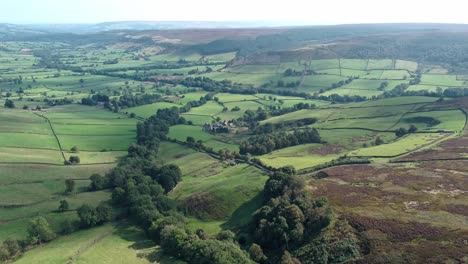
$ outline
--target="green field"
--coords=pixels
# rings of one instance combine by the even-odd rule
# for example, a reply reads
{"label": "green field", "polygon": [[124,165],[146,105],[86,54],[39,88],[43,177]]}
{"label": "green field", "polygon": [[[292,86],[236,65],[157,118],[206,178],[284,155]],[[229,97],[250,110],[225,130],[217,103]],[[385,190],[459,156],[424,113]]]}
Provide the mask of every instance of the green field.
{"label": "green field", "polygon": [[161,263],[183,263],[160,254],[156,256],[152,253],[157,249],[153,243],[145,239],[144,233],[139,229],[123,223],[112,225],[108,224],[100,227],[78,232],[74,234],[62,237],[54,241],[43,247],[37,248],[29,251],[15,263],[64,263],[68,261],[73,261],[73,263],[124,263],[135,264],[152,263],[157,260]]}
{"label": "green field", "polygon": [[432,134],[412,134],[400,139],[390,143],[372,147],[366,148],[361,149],[356,151],[353,151],[348,155],[353,156],[374,156],[391,157],[404,154],[404,153],[415,150],[420,147],[424,146],[431,143],[444,136],[443,134],[434,133]]}
{"label": "green field", "polygon": [[160,102],[152,104],[139,106],[138,107],[128,108],[124,110],[125,112],[132,113],[139,117],[148,118],[153,115],[156,114],[157,110],[165,108],[177,107],[181,107],[179,105],[171,103],[165,102]]}

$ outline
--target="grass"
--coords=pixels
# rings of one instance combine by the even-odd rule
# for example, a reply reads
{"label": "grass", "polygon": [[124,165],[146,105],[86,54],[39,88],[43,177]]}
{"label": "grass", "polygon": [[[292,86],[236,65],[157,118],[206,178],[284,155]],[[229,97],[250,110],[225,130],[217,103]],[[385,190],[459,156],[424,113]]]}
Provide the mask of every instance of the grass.
{"label": "grass", "polygon": [[88,179],[90,175],[95,173],[104,174],[114,166],[116,166],[111,164],[107,165],[72,166],[56,166],[32,164],[23,164],[19,165],[13,164],[0,164],[0,185],[30,183],[57,180],[63,181],[66,179]]}
{"label": "grass", "polygon": [[322,155],[316,154],[312,154],[309,152],[321,145],[319,144],[306,144],[302,145],[285,148],[280,150],[273,151],[273,152],[259,157],[262,162],[269,166],[277,168],[285,166],[290,165],[294,166],[297,170],[301,169],[315,166],[332,160],[337,158],[341,155],[339,154]]}
{"label": "grass", "polygon": [[395,68],[398,69],[403,69],[414,72],[415,71],[418,69],[418,64],[417,62],[402,60],[396,60]]}
{"label": "grass", "polygon": [[107,136],[124,135],[122,136],[135,135],[136,133],[136,126],[120,126],[96,125],[88,126],[90,125],[84,125],[70,124],[66,125],[60,124],[54,124],[53,127],[57,135],[69,135],[92,136]]}
{"label": "grass", "polygon": [[0,162],[5,163],[45,163],[62,165],[64,161],[60,151],[56,150],[32,149],[22,148],[0,147]]}
{"label": "grass", "polygon": [[173,164],[178,165],[181,169],[183,175],[196,175],[197,171],[219,162],[217,160],[206,154],[198,152],[185,146],[179,144],[167,142],[161,142],[160,147],[158,158],[163,164]]}
{"label": "grass", "polygon": [[64,135],[59,135],[58,137],[62,145],[63,149],[70,150],[73,146],[77,146],[80,150],[93,151],[99,151],[103,150],[112,151],[123,151],[127,150],[130,145],[135,142],[135,135],[129,135],[107,136],[98,136]]}
{"label": "grass", "polygon": [[212,116],[217,114],[218,113],[222,112],[223,108],[223,107],[219,105],[219,104],[213,101],[208,101],[207,103],[201,106],[192,108],[191,109],[187,114],[199,115]]}
{"label": "grass", "polygon": [[190,121],[195,125],[201,126],[207,123],[211,123],[214,119],[212,117],[208,116],[184,114],[181,115],[185,120]]}
{"label": "grass", "polygon": [[405,96],[403,97],[398,97],[382,99],[381,100],[369,101],[362,104],[362,106],[386,106],[406,104],[426,103],[430,103],[435,102],[438,98],[434,97],[414,96]]}
{"label": "grass", "polygon": [[118,151],[98,152],[81,151],[77,153],[66,152],[65,155],[66,159],[69,159],[70,156],[76,156],[80,157],[80,164],[89,164],[110,163],[114,163],[118,162],[119,159],[126,156],[128,152],[124,151]]}
{"label": "grass", "polygon": [[173,138],[183,142],[185,142],[187,137],[190,136],[194,138],[196,140],[201,140],[205,142],[210,140],[215,137],[213,135],[203,131],[201,127],[196,126],[184,125],[177,125],[171,127],[168,136],[169,138]]}
{"label": "grass", "polygon": [[395,126],[398,127],[403,127],[408,128],[411,123],[405,120],[408,119],[418,117],[431,117],[440,121],[441,123],[435,126],[430,127],[423,123],[414,123],[418,128],[419,130],[432,131],[444,130],[447,131],[456,131],[454,132],[462,131],[465,124],[466,117],[462,111],[458,110],[451,110],[447,111],[434,111],[428,112],[412,113],[404,116],[404,118],[400,123]]}
{"label": "grass", "polygon": [[0,142],[0,147],[8,147],[31,148],[54,149],[59,149],[59,147],[56,138],[52,135],[33,134],[19,133],[1,133]]}
{"label": "grass", "polygon": [[390,143],[372,147],[360,149],[349,153],[350,156],[375,156],[390,157],[400,155],[410,151],[412,151],[427,144],[431,143],[443,136],[443,134],[435,133],[430,134],[411,134],[404,137],[396,141]]}
{"label": "grass", "polygon": [[[27,199],[31,199],[33,203],[22,206],[5,209],[0,210],[0,221],[4,221],[13,220],[21,218],[29,218],[35,216],[52,212],[58,209],[60,199],[61,200],[66,199],[70,205],[70,209],[76,209],[80,206],[85,203],[96,205],[103,201],[110,199],[111,195],[110,191],[86,192],[78,193],[66,196],[62,194],[66,187],[63,181],[58,183],[57,188],[61,186],[62,188],[58,189],[55,194],[47,196],[43,195],[44,200],[34,199],[35,193],[27,192],[21,195],[28,195],[24,198],[17,198],[27,202]],[[87,186],[86,182],[80,186]],[[9,192],[14,194],[13,192]]]}
{"label": "grass", "polygon": [[464,83],[466,82],[457,80],[457,76],[456,75],[452,75],[432,74],[423,74],[421,80],[421,84],[430,85],[440,86],[453,87],[461,87],[466,84]]}
{"label": "grass", "polygon": [[341,66],[341,68],[348,69],[362,70],[366,70],[367,68],[368,61],[363,59],[342,59],[340,60]]}
{"label": "grass", "polygon": [[171,192],[170,196],[180,201],[183,201],[186,207],[193,213],[205,220],[227,220],[238,208],[252,199],[260,193],[267,178],[265,174],[261,171],[252,166],[241,164],[234,167],[223,164],[215,164],[202,170],[194,176],[184,176],[181,182],[174,191]]}
{"label": "grass", "polygon": [[187,220],[187,228],[193,232],[195,232],[199,229],[204,229],[205,233],[212,237],[215,237],[219,232],[223,230],[222,225],[226,223],[226,221],[203,221],[199,219],[192,217],[188,217]]}
{"label": "grass", "polygon": [[172,103],[164,102],[159,102],[157,103],[139,106],[131,108],[128,108],[123,110],[124,112],[133,113],[137,116],[145,118],[148,118],[153,115],[156,114],[157,110],[167,108],[176,107],[180,107],[180,105]]}

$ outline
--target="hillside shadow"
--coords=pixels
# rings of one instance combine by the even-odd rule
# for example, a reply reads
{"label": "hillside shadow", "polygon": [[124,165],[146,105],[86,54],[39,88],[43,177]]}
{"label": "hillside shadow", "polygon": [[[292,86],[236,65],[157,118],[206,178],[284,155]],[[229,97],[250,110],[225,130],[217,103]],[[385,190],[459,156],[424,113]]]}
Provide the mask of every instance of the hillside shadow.
{"label": "hillside shadow", "polygon": [[263,202],[263,191],[258,194],[250,200],[246,202],[236,209],[228,220],[220,226],[224,229],[237,229],[242,227],[246,225],[250,222],[251,217],[254,212],[262,206]]}
{"label": "hillside shadow", "polygon": [[133,223],[129,222],[121,222],[114,226],[114,234],[127,241],[132,242],[128,247],[138,252],[136,257],[148,260],[148,261],[153,263],[157,261],[157,263],[165,264],[174,263],[183,263],[174,258],[167,256],[163,254],[158,246],[151,240],[147,238],[143,230],[138,227]]}

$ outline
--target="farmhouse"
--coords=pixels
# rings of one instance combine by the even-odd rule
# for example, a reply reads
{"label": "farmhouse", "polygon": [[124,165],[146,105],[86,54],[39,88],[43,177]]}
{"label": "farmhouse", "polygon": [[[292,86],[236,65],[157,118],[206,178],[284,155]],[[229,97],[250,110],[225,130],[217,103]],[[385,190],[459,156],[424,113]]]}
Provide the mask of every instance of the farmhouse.
{"label": "farmhouse", "polygon": [[206,123],[204,124],[203,129],[204,131],[218,133],[227,133],[229,132],[229,128],[231,128],[235,126],[233,121],[232,120],[228,121],[225,120],[221,122],[211,123],[212,124]]}

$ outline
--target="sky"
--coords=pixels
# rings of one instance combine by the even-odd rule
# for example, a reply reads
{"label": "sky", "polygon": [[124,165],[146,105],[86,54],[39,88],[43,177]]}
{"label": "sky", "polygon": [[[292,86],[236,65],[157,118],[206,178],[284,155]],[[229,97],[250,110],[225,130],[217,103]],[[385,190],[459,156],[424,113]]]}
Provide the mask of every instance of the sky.
{"label": "sky", "polygon": [[421,22],[448,23],[468,23],[468,16],[465,11],[468,4],[461,0],[360,0],[248,0],[103,0],[0,0],[0,23],[31,24],[58,23],[96,23],[114,21],[264,21],[301,21],[306,24],[315,24],[320,25],[327,24]]}

